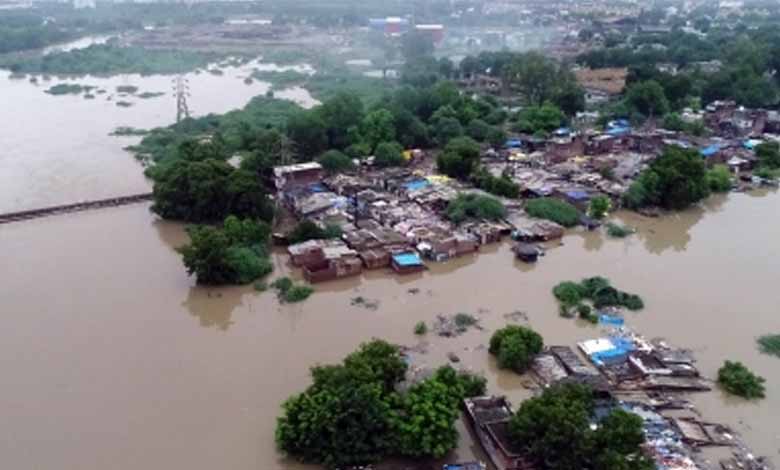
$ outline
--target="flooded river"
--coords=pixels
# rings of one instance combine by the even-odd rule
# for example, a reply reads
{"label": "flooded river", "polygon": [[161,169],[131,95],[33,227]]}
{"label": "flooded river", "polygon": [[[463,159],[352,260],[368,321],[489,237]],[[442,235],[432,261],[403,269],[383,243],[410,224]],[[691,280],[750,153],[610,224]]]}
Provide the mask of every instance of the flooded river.
{"label": "flooded river", "polygon": [[[249,288],[208,289],[195,287],[182,268],[174,247],[186,241],[181,226],[156,220],[143,205],[38,220],[0,227],[0,257],[5,268],[0,288],[6,325],[0,347],[0,370],[4,376],[0,454],[7,468],[117,469],[164,468],[197,470],[220,467],[240,470],[293,469],[299,466],[280,458],[273,446],[274,421],[283,399],[307,386],[309,365],[336,361],[372,336],[416,346],[413,325],[442,313],[469,312],[478,315],[485,331],[474,330],[457,339],[430,338],[429,353],[419,358],[432,366],[443,363],[447,352],[456,352],[467,366],[486,373],[491,391],[505,393],[516,400],[528,395],[517,375],[497,371],[483,348],[492,330],[507,323],[506,314],[521,310],[550,343],[573,344],[576,340],[599,335],[599,328],[560,318],[549,289],[558,281],[599,274],[609,277],[620,288],[642,294],[647,309],[629,317],[629,324],[645,334],[693,348],[704,373],[711,378],[724,359],[740,359],[767,379],[767,399],[753,404],[724,397],[718,390],[696,399],[706,417],[733,425],[759,453],[777,458],[780,439],[777,418],[780,407],[780,362],[756,351],[755,336],[780,330],[778,277],[780,273],[778,193],[713,197],[704,208],[690,210],[678,216],[648,221],[626,216],[641,232],[625,240],[609,240],[597,234],[573,232],[534,267],[513,261],[508,245],[496,246],[476,257],[433,266],[431,272],[403,279],[380,272],[317,287],[317,293],[302,305],[280,306],[271,292],[258,293]],[[350,305],[356,295],[379,302],[376,311]],[[469,457],[473,446],[465,436],[458,455]],[[277,275],[286,272],[284,256],[277,256]]]}
{"label": "flooded river", "polygon": [[[0,213],[149,191],[150,186],[143,176],[141,167],[123,148],[138,141],[139,137],[115,137],[108,135],[120,126],[148,129],[171,124],[176,119],[176,102],[172,76],[154,76],[124,75],[109,77],[83,77],[63,79],[37,77],[37,83],[32,83],[26,78],[11,78],[8,71],[0,71],[0,172]],[[251,63],[244,66],[223,68],[224,75],[219,76],[208,73],[191,73],[186,75],[190,94],[188,104],[194,116],[223,112],[242,107],[253,97],[264,94],[270,87],[269,83],[257,81],[247,84],[243,81],[257,64]],[[93,99],[85,99],[83,94],[53,96],[44,92],[52,86],[61,83],[79,84],[95,87]],[[289,99],[305,106],[311,106],[317,102],[301,87],[276,92],[275,97]],[[145,99],[117,93],[118,86],[136,86],[139,92],[166,93],[158,97]],[[132,103],[131,107],[116,106],[121,101]],[[263,64],[266,69],[274,64]]]}
{"label": "flooded river", "polygon": [[[455,352],[467,367],[487,374],[490,392],[506,394],[516,402],[529,395],[518,376],[498,371],[483,347],[493,330],[523,316],[551,344],[569,344],[601,334],[598,327],[560,318],[550,290],[558,281],[596,275],[608,276],[618,288],[641,294],[647,309],[629,316],[629,325],[650,337],[659,336],[694,350],[704,373],[711,378],[724,359],[739,359],[767,379],[767,399],[752,404],[716,392],[696,396],[705,417],[734,426],[758,452],[779,461],[780,360],[758,353],[754,338],[765,333],[780,333],[780,289],[776,288],[780,274],[780,196],[775,191],[712,197],[705,205],[672,217],[650,220],[625,214],[624,221],[639,228],[639,234],[620,241],[594,233],[572,232],[533,267],[515,262],[506,244],[487,248],[481,255],[435,265],[425,274],[402,278],[380,272],[316,287],[316,293],[302,305],[280,306],[272,292],[258,293],[247,287],[212,289],[195,287],[173,249],[186,241],[182,226],[157,220],[143,204],[0,226],[0,296],[5,326],[0,334],[1,411],[0,462],[7,469],[118,470],[157,469],[299,470],[300,466],[282,458],[274,448],[273,431],[282,400],[307,386],[310,365],[337,361],[373,336],[415,347],[421,341],[411,333],[417,320],[432,321],[438,314],[473,313],[484,327],[452,340],[428,335],[427,354],[417,356],[421,364],[442,365],[448,352]],[[113,94],[119,84],[168,93],[163,97],[145,100],[128,98],[135,106],[120,109],[105,97],[50,96],[42,90],[62,80],[33,84],[26,80],[11,80],[6,72],[0,73],[0,212],[149,190],[139,165],[122,148],[135,140],[107,136],[117,126],[151,127],[171,123],[175,116],[170,77],[85,78],[71,81],[97,86]],[[268,88],[266,83],[243,84],[246,69],[227,69],[225,75],[190,74],[191,106],[197,115],[239,107]],[[456,459],[475,455],[474,445],[463,432]],[[378,304],[376,310],[350,305],[357,295]],[[288,272],[284,256],[277,255],[275,276]],[[305,102],[311,98],[295,89],[289,97]]]}

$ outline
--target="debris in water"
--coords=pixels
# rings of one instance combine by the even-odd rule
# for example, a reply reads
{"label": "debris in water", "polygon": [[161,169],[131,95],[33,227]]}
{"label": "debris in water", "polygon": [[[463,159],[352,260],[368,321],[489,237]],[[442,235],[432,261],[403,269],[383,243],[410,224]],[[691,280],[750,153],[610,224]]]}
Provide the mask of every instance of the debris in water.
{"label": "debris in water", "polygon": [[365,308],[369,310],[377,310],[379,306],[379,301],[375,300],[367,299],[361,296],[356,297],[352,298],[350,304],[353,306],[361,307]]}
{"label": "debris in water", "polygon": [[517,322],[528,322],[528,316],[526,312],[518,310],[508,313],[503,316],[506,320]]}
{"label": "debris in water", "polygon": [[456,363],[460,362],[460,358],[454,353],[453,352],[449,352],[447,355],[448,358],[451,362]]}

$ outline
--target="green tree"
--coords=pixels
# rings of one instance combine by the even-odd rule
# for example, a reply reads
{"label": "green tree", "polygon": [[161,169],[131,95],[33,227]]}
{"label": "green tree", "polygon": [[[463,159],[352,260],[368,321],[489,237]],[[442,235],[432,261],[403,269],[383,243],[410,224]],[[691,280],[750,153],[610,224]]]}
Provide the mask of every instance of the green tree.
{"label": "green tree", "polygon": [[390,142],[395,140],[396,134],[396,130],[394,124],[394,116],[387,109],[378,109],[367,114],[361,125],[361,132],[366,143],[371,147],[372,151],[375,151],[377,145],[383,142]]}
{"label": "green tree", "polygon": [[713,192],[728,192],[731,188],[732,185],[731,180],[731,174],[727,166],[723,165],[716,165],[711,169],[707,170],[706,177],[709,189]]}
{"label": "green tree", "polygon": [[395,142],[381,142],[376,147],[374,164],[379,167],[383,167],[400,166],[405,162],[402,154],[403,149],[399,143]]}
{"label": "green tree", "polygon": [[455,178],[463,179],[467,179],[475,169],[479,163],[480,153],[479,143],[468,137],[458,137],[449,141],[444,150],[437,158],[437,165],[439,172]]}
{"label": "green tree", "polygon": [[354,166],[352,159],[343,153],[337,150],[329,150],[322,155],[318,160],[323,167],[325,171],[331,174],[339,173],[351,170],[355,167]]}
{"label": "green tree", "polygon": [[724,365],[718,370],[718,383],[723,389],[732,394],[748,399],[764,398],[765,394],[765,379],[751,372],[745,365],[740,362],[725,361]]}
{"label": "green tree", "polygon": [[431,36],[425,33],[413,29],[402,36],[401,45],[401,51],[402,55],[407,62],[409,62],[433,56],[434,46]]}
{"label": "green tree", "polygon": [[546,102],[551,102],[572,112],[580,110],[584,104],[584,93],[580,87],[576,85],[576,80],[573,74],[569,70],[536,52],[515,55],[513,60],[502,69],[505,81],[509,83],[510,87],[518,91],[525,99],[529,105],[540,106]]}
{"label": "green tree", "polygon": [[499,367],[513,370],[519,373],[523,373],[530,367],[533,357],[541,351],[543,347],[543,341],[541,336],[537,333],[529,328],[515,325],[511,325],[495,331],[490,340],[489,352],[497,357]]}
{"label": "green tree", "polygon": [[459,137],[463,135],[463,129],[458,119],[454,117],[441,117],[443,118],[436,119],[433,125],[433,131],[436,142],[440,145],[446,145],[451,140]]}
{"label": "green tree", "polygon": [[561,110],[553,104],[546,103],[541,106],[531,106],[524,109],[519,113],[517,123],[517,129],[522,132],[531,134],[542,133],[548,133],[561,127],[565,122],[565,116]]}
{"label": "green tree", "polygon": [[662,155],[651,163],[650,167],[642,173],[629,189],[623,200],[628,208],[634,208],[657,205],[668,209],[681,210],[705,198],[709,193],[709,188],[706,176],[706,169],[699,152],[694,149],[683,149],[674,145],[666,148]]}
{"label": "green tree", "polygon": [[340,92],[324,102],[318,111],[326,127],[326,132],[328,137],[329,147],[334,148],[343,149],[354,142],[351,140],[349,130],[354,127],[359,126],[363,119],[363,104],[358,95],[354,93],[343,92]]}
{"label": "green tree", "polygon": [[596,219],[603,219],[611,208],[611,202],[609,198],[603,195],[597,195],[591,199],[589,205],[588,212],[590,216]]}
{"label": "green tree", "polygon": [[327,127],[321,116],[315,110],[309,111],[300,111],[294,114],[288,119],[286,128],[287,134],[297,145],[297,149],[303,157],[311,158],[320,153],[327,147],[328,143]]}
{"label": "green tree", "polygon": [[626,92],[626,102],[630,108],[645,116],[661,116],[665,114],[669,111],[669,103],[664,93],[663,87],[657,82],[653,80],[637,83],[630,86]]}
{"label": "green tree", "polygon": [[468,136],[480,142],[485,141],[487,138],[491,129],[490,125],[484,121],[480,119],[474,119],[469,122],[467,129]]}
{"label": "green tree", "polygon": [[759,161],[759,166],[766,167],[770,169],[776,169],[780,168],[780,143],[774,142],[765,142],[756,146],[755,151]]}

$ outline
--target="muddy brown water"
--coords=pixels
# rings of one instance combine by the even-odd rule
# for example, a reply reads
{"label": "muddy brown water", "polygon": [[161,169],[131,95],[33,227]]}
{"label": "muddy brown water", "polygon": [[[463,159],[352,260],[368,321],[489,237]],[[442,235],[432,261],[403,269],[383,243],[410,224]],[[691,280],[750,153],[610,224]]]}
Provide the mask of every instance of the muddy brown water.
{"label": "muddy brown water", "polygon": [[[704,206],[674,216],[651,220],[625,214],[622,219],[639,228],[639,234],[620,241],[575,230],[533,267],[514,261],[507,244],[488,247],[481,255],[433,265],[429,272],[407,278],[374,271],[361,277],[317,286],[315,294],[303,304],[280,306],[272,292],[258,293],[247,287],[210,289],[193,286],[173,248],[186,241],[181,225],[156,220],[144,204],[0,226],[0,288],[4,325],[0,347],[0,370],[4,378],[0,401],[0,460],[5,468],[115,469],[166,468],[191,470],[221,468],[244,470],[301,468],[276,453],[272,436],[282,400],[307,386],[309,365],[338,361],[361,342],[376,337],[412,346],[426,340],[429,353],[416,356],[420,366],[444,364],[448,351],[458,354],[464,366],[487,374],[490,392],[505,393],[517,403],[529,394],[518,375],[498,371],[484,348],[492,330],[507,324],[506,314],[522,310],[548,343],[567,344],[600,335],[600,328],[559,317],[550,289],[559,280],[605,275],[619,288],[643,295],[647,309],[628,316],[628,323],[638,331],[694,350],[704,373],[711,378],[724,359],[739,359],[767,378],[767,399],[753,403],[727,397],[718,391],[697,396],[696,402],[707,418],[729,424],[742,433],[755,452],[777,459],[780,446],[780,360],[757,352],[755,337],[780,330],[778,278],[780,274],[778,194],[771,192],[712,197]],[[478,316],[484,330],[472,330],[457,339],[413,336],[415,322],[464,311]],[[453,460],[480,454],[465,431]],[[357,295],[379,303],[375,311],[350,304]],[[276,276],[287,272],[285,256],[275,256]]]}

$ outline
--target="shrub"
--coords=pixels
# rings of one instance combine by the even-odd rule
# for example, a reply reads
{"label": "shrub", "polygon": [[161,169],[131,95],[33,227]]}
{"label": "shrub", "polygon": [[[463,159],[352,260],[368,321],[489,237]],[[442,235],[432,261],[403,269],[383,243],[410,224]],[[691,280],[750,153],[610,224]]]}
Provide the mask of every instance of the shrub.
{"label": "shrub", "polygon": [[740,362],[725,361],[724,365],[718,370],[718,382],[724,390],[732,394],[748,399],[764,398],[765,394],[764,378],[756,375]]}
{"label": "shrub", "polygon": [[331,150],[326,152],[319,158],[319,162],[327,173],[337,173],[347,171],[353,169],[354,165],[351,158],[338,150]]}
{"label": "shrub", "polygon": [[579,304],[577,307],[577,311],[579,315],[580,318],[584,319],[588,319],[590,318],[592,314],[592,310],[590,306],[585,304]]}
{"label": "shrub", "polygon": [[383,142],[378,144],[375,151],[375,165],[379,167],[383,167],[400,166],[405,162],[402,153],[403,149],[399,143],[395,142]]}
{"label": "shrub", "polygon": [[759,345],[761,352],[768,354],[774,355],[780,358],[780,334],[775,335],[765,335],[760,337],[757,341]]}
{"label": "shrub", "polygon": [[271,283],[271,287],[277,290],[282,293],[287,293],[293,285],[293,281],[288,277],[282,277],[277,279]]}
{"label": "shrub", "polygon": [[324,229],[314,222],[310,220],[306,219],[297,224],[287,237],[289,243],[294,244],[301,243],[309,240],[328,239],[333,239],[340,238],[342,233],[341,229],[337,226],[326,226]]}
{"label": "shrub", "polygon": [[303,301],[307,299],[314,291],[313,287],[306,285],[293,285],[284,295],[283,300],[287,303],[294,303]]}
{"label": "shrub", "polygon": [[584,289],[577,283],[569,281],[565,281],[560,283],[553,288],[553,294],[564,306],[573,306],[579,303],[584,298]]}
{"label": "shrub", "polygon": [[588,211],[590,216],[596,219],[603,219],[611,207],[611,202],[609,198],[602,195],[598,195],[593,198],[590,202]]}
{"label": "shrub", "polygon": [[728,192],[731,188],[731,175],[729,169],[724,165],[715,165],[712,169],[708,170],[706,174],[707,183],[711,191],[716,192]]}
{"label": "shrub", "polygon": [[543,340],[541,336],[530,328],[514,325],[510,325],[495,332],[490,340],[490,345],[489,349],[490,353],[496,356],[500,368],[511,369],[519,373],[525,372],[530,365],[533,357],[541,351],[543,347]]}
{"label": "shrub", "polygon": [[424,321],[420,321],[415,325],[414,330],[414,334],[417,335],[424,335],[427,333],[428,329],[426,324]]}
{"label": "shrub", "polygon": [[458,329],[464,329],[477,323],[477,319],[473,316],[469,314],[465,313],[457,313],[454,317],[454,322]]}
{"label": "shrub", "polygon": [[624,238],[634,233],[634,231],[631,227],[623,226],[611,222],[606,225],[607,229],[607,233],[610,237],[619,238]]}
{"label": "shrub", "polygon": [[533,217],[540,218],[553,221],[565,227],[574,227],[579,221],[579,214],[576,208],[572,205],[566,202],[552,198],[540,198],[531,200],[527,203],[525,209],[528,214]]}

